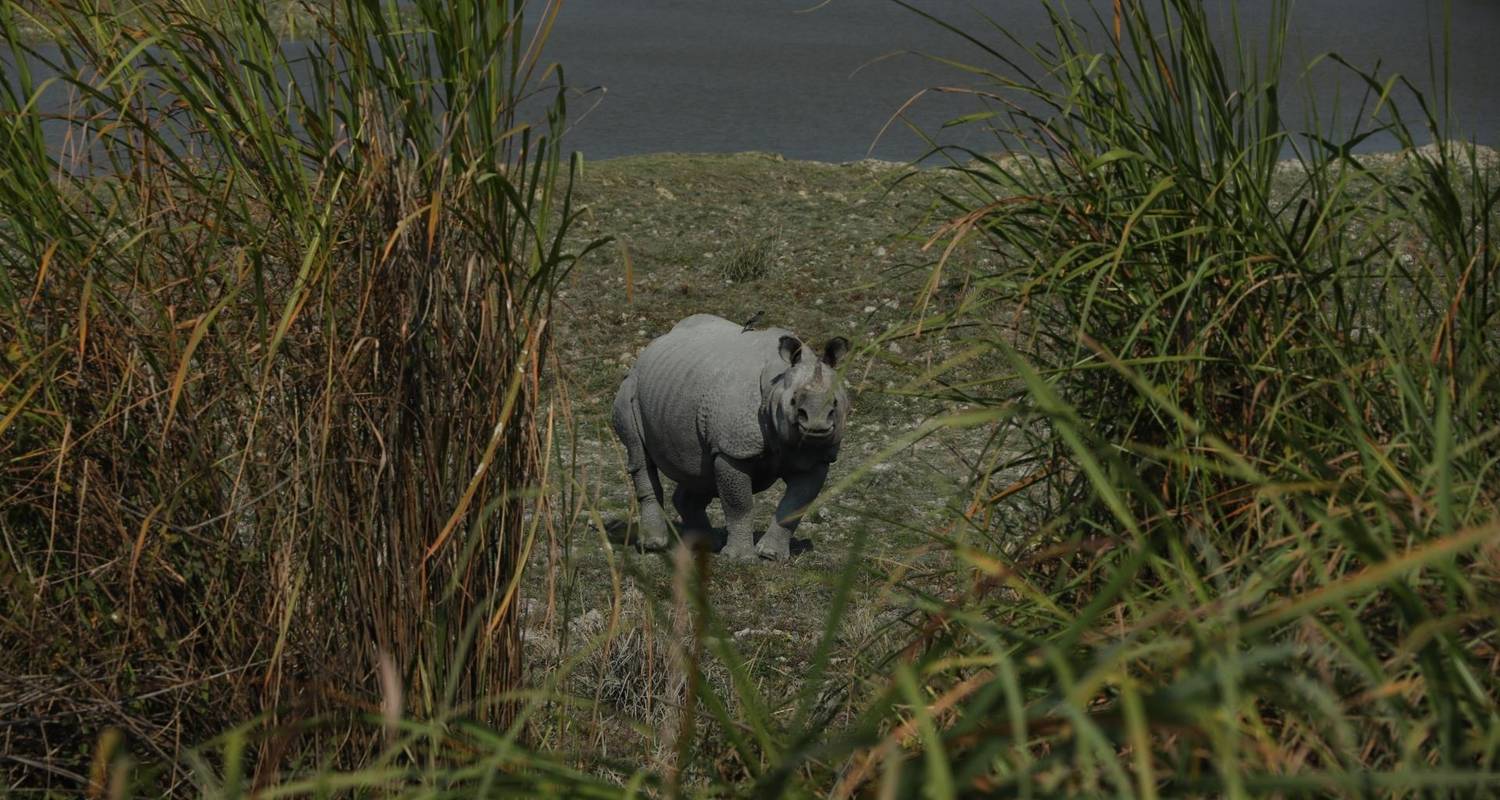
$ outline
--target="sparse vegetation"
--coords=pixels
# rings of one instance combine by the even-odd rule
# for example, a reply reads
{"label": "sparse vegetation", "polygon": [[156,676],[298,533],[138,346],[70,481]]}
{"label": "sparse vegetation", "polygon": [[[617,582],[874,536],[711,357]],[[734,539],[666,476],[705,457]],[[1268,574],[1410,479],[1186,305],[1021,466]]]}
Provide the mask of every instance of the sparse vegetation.
{"label": "sparse vegetation", "polygon": [[774,234],[763,234],[742,237],[734,243],[721,269],[724,279],[734,283],[745,283],[759,280],[767,275],[776,265],[779,246],[778,236]]}
{"label": "sparse vegetation", "polygon": [[[0,301],[8,343],[1,392],[0,680],[1,754],[15,786],[207,794],[437,796],[1489,796],[1500,783],[1500,524],[1494,471],[1500,462],[1500,159],[1457,143],[1409,83],[1376,75],[1354,130],[1292,132],[1276,112],[1286,5],[1266,41],[1217,43],[1198,2],[1118,3],[1081,22],[1051,2],[1053,42],[1012,42],[1004,29],[953,31],[973,44],[976,111],[961,123],[993,126],[997,152],[934,151],[944,170],[787,163],[771,156],[654,156],[597,164],[571,182],[551,136],[517,133],[508,114],[536,53],[516,47],[503,13],[422,1],[432,44],[391,34],[374,4],[347,3],[327,45],[362,66],[315,98],[276,83],[273,38],[250,4],[230,4],[263,39],[232,45],[187,7],[145,17],[172,47],[131,62],[135,33],[101,22],[63,35],[110,79],[78,72],[79,114],[118,122],[89,171],[59,168],[21,91],[3,97]],[[622,545],[630,511],[621,455],[606,424],[611,393],[639,348],[689,312],[747,316],[812,336],[849,335],[855,412],[834,481],[802,531],[810,540],[789,566],[735,566],[690,551],[641,555]],[[476,103],[456,124],[435,111],[427,73]],[[203,145],[184,158],[147,113],[185,103],[175,135]],[[1355,157],[1352,146],[1376,127],[1398,138],[1402,152]]]}

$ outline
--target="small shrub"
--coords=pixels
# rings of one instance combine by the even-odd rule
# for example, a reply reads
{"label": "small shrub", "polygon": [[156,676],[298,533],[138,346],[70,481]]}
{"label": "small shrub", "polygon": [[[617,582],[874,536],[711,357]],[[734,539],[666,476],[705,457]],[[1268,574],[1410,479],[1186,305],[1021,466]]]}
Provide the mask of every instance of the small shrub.
{"label": "small shrub", "polygon": [[780,247],[779,238],[775,233],[752,236],[743,236],[734,243],[721,267],[721,273],[725,279],[735,283],[747,283],[759,280],[767,275],[775,265]]}

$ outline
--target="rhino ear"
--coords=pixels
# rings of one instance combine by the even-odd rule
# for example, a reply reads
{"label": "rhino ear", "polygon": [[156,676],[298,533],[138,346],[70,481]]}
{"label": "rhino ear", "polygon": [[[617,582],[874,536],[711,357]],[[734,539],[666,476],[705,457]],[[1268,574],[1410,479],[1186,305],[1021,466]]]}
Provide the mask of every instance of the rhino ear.
{"label": "rhino ear", "polygon": [[850,348],[850,343],[845,337],[835,337],[825,344],[822,361],[832,367],[837,367],[839,363]]}
{"label": "rhino ear", "polygon": [[803,343],[794,336],[788,335],[782,335],[779,341],[779,353],[782,359],[790,365],[795,365],[800,361]]}

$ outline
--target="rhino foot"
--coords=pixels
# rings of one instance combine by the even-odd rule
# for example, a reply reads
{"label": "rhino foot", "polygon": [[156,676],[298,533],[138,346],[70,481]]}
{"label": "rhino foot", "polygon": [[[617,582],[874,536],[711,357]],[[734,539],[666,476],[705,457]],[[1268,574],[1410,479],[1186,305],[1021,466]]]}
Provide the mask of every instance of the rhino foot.
{"label": "rhino foot", "polygon": [[759,561],[759,557],[754,547],[747,544],[737,545],[726,545],[720,552],[720,555],[734,561],[747,562]]}
{"label": "rhino foot", "polygon": [[658,536],[644,535],[639,541],[639,546],[642,550],[650,552],[657,552],[667,550],[671,538],[665,535]]}
{"label": "rhino foot", "polygon": [[670,537],[664,517],[660,507],[653,504],[643,503],[637,541],[639,547],[648,551],[658,551],[666,549],[670,543]]}
{"label": "rhino foot", "polygon": [[756,552],[760,558],[775,561],[782,561],[790,559],[790,532],[774,524],[760,539],[756,545]]}

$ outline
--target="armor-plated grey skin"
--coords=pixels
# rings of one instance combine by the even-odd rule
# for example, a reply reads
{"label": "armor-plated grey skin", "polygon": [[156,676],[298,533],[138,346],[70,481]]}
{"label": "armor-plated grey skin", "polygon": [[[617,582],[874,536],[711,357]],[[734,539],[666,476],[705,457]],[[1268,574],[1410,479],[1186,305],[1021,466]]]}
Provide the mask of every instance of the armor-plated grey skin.
{"label": "armor-plated grey skin", "polygon": [[[820,492],[843,436],[848,400],[836,368],[850,343],[840,336],[827,343],[821,357],[785,329],[745,330],[743,325],[710,315],[694,315],[648,345],[619,389],[613,408],[613,427],[625,447],[633,490],[640,504],[642,545],[658,549],[668,543],[660,474],[677,483],[672,501],[688,529],[707,529],[706,507],[713,498],[721,499],[729,535],[722,554],[740,560],[788,558],[791,538],[806,508]],[[751,516],[754,496],[779,480],[785,481],[786,491],[761,542],[753,543]]]}

